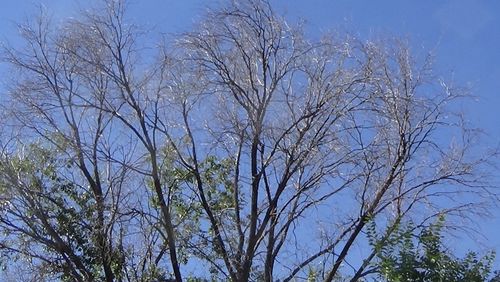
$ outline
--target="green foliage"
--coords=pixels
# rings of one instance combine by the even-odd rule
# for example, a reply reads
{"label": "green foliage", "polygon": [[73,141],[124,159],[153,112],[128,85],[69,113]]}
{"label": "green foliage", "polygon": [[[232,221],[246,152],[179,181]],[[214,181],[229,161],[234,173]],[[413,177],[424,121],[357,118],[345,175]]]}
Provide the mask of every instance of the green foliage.
{"label": "green foliage", "polygon": [[442,243],[442,235],[444,218],[440,217],[435,223],[428,227],[423,229],[415,238],[414,231],[416,228],[410,223],[404,227],[396,224],[394,229],[388,235],[383,237],[376,235],[375,224],[370,222],[368,230],[368,235],[370,243],[376,251],[378,259],[375,265],[378,269],[380,277],[390,282],[415,281],[430,281],[434,282],[441,281],[451,282],[456,281],[464,281],[479,282],[486,281],[490,275],[493,261],[495,257],[495,253],[491,252],[480,258],[477,253],[471,252],[467,253],[464,258],[458,258],[445,249]]}
{"label": "green foliage", "polygon": [[308,273],[307,280],[308,282],[312,282],[317,281],[317,272],[311,267],[310,266]]}
{"label": "green foliage", "polygon": [[[161,161],[161,181],[169,192],[169,206],[173,213],[178,245],[177,253],[180,261],[185,265],[191,256],[199,256],[213,261],[221,258],[221,251],[219,245],[213,243],[214,232],[210,224],[206,224],[208,219],[201,203],[196,172],[182,164],[178,160],[174,149],[168,145],[162,148],[160,157]],[[208,156],[197,165],[204,195],[213,213],[215,213],[220,221],[228,220],[234,216],[234,189],[232,181],[233,159],[219,159],[215,156]],[[214,268],[211,272],[216,278],[220,271]],[[196,249],[190,246],[202,246],[203,254]],[[149,183],[151,189],[153,184]]]}
{"label": "green foliage", "polygon": [[[101,257],[96,236],[96,200],[85,185],[75,183],[69,179],[70,175],[64,175],[64,170],[68,165],[68,161],[59,156],[57,151],[34,143],[26,148],[23,155],[9,157],[0,167],[3,176],[0,180],[1,187],[8,187],[8,200],[11,206],[4,209],[0,219],[4,227],[2,231],[5,235],[5,239],[1,241],[0,255],[5,256],[15,255],[19,256],[30,255],[30,250],[36,249],[45,260],[38,263],[38,267],[43,268],[45,273],[52,274],[63,281],[74,281],[73,273],[67,266],[64,253],[61,249],[61,241],[80,259],[85,268],[89,270],[93,278],[99,281],[102,277]],[[115,250],[109,253],[112,266],[119,272],[123,255]]]}
{"label": "green foliage", "polygon": [[232,170],[232,161],[229,159],[218,160],[215,156],[209,156],[201,165],[203,183],[207,186],[207,195],[209,203],[214,209],[216,211],[221,211],[233,207],[233,196],[234,190],[230,175]]}

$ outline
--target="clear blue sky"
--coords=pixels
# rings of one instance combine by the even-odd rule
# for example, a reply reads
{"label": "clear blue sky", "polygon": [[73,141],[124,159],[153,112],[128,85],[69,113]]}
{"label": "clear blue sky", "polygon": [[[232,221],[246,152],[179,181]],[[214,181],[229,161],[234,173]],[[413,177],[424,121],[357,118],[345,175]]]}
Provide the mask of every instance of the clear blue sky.
{"label": "clear blue sky", "polygon": [[[478,98],[477,102],[463,103],[463,110],[467,112],[470,122],[486,131],[489,136],[487,142],[491,145],[500,144],[500,1],[487,0],[392,0],[366,1],[342,0],[289,0],[283,1],[273,0],[274,5],[292,21],[302,17],[307,23],[307,32],[312,36],[331,30],[340,28],[350,31],[364,39],[381,34],[397,35],[409,38],[414,49],[418,52],[433,51],[436,56],[435,69],[446,78],[453,77],[456,83],[471,87],[473,94]],[[152,26],[159,31],[170,33],[188,30],[205,9],[206,5],[216,4],[221,1],[183,0],[131,0],[131,17],[134,21]],[[86,5],[87,1],[57,0],[2,0],[0,11],[0,41],[8,40],[15,42],[16,29],[13,23],[21,21],[36,11],[36,5],[43,4],[56,20],[75,15],[77,8]],[[487,237],[486,246],[500,251],[500,211],[494,211],[495,217],[482,223],[484,233]],[[0,65],[0,72],[4,77],[5,67]],[[3,88],[0,84],[0,96]]]}

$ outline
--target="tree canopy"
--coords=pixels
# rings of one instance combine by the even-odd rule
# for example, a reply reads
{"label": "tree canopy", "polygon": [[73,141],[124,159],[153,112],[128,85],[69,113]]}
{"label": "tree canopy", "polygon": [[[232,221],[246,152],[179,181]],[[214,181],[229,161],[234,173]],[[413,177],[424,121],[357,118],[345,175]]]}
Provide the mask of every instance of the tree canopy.
{"label": "tree canopy", "polygon": [[[128,19],[124,1],[108,0],[95,9],[55,24],[44,14],[18,27],[23,44],[3,46],[2,59],[10,66],[11,80],[1,106],[5,126],[0,131],[0,252],[2,266],[20,279],[35,281],[226,281],[293,281],[309,278],[312,271],[318,280],[332,281],[347,276],[362,280],[381,275],[393,282],[408,276],[435,275],[418,269],[446,270],[445,278],[459,268],[463,275],[482,276],[490,265],[489,256],[479,261],[473,254],[460,261],[441,251],[440,230],[432,222],[441,215],[462,221],[487,212],[497,196],[490,179],[495,151],[487,151],[481,144],[480,133],[469,126],[456,105],[468,96],[466,91],[433,72],[432,55],[413,54],[406,40],[389,38],[364,40],[342,33],[326,34],[317,40],[311,40],[300,25],[291,25],[265,0],[230,1],[209,11],[192,31],[149,45],[148,32]],[[377,236],[377,243],[369,247],[370,233],[393,239],[407,223],[430,228],[420,236],[423,254],[405,236],[394,247]],[[371,270],[379,259],[378,275]]]}
{"label": "tree canopy", "polygon": [[444,218],[440,217],[436,222],[423,229],[414,241],[414,231],[415,227],[411,224],[402,228],[395,232],[388,238],[384,239],[389,242],[384,244],[383,241],[377,240],[372,232],[375,228],[369,228],[370,240],[375,248],[378,249],[378,259],[375,266],[382,279],[390,282],[409,281],[446,281],[450,282],[469,281],[475,281],[479,282],[488,281],[491,275],[491,270],[495,256],[495,252],[490,253],[481,258],[474,252],[468,252],[463,259],[457,258],[450,251],[446,249],[442,242]]}

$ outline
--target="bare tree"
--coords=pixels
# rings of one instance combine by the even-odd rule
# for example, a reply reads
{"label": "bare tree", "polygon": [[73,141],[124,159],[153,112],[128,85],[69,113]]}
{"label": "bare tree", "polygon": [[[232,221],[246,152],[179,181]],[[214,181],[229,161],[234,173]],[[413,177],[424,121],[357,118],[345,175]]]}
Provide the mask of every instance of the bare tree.
{"label": "bare tree", "polygon": [[[233,280],[246,281],[250,278],[268,281],[283,276],[287,282],[319,260],[324,266],[324,280],[331,281],[339,272],[340,266],[347,261],[354,243],[362,239],[362,232],[367,222],[375,220],[391,225],[415,213],[422,216],[421,220],[441,212],[453,213],[470,212],[472,201],[484,198],[464,194],[488,196],[487,183],[482,174],[487,159],[470,155],[472,132],[460,132],[465,127],[452,117],[448,104],[465,94],[458,89],[454,89],[433,77],[430,57],[418,65],[402,42],[362,42],[348,38],[326,38],[316,43],[308,42],[300,28],[292,28],[272,10],[268,3],[260,1],[246,1],[212,12],[198,30],[183,37],[178,43],[187,50],[186,59],[198,67],[207,78],[212,94],[209,99],[218,118],[205,123],[205,130],[211,134],[217,157],[234,159],[234,224],[239,233],[223,232],[239,240],[224,239],[225,249],[233,250],[233,262],[225,265],[237,270]],[[315,243],[304,235],[291,238],[289,231],[303,232],[316,226],[324,235]],[[294,263],[287,260],[291,253],[297,252],[301,244],[307,254]],[[444,132],[460,137],[448,148],[441,138]],[[193,154],[205,149],[191,136]],[[436,198],[451,198],[454,203],[444,203]],[[205,140],[207,133],[201,133],[199,139]],[[369,260],[357,272],[362,272]],[[193,127],[186,122],[185,128]]]}
{"label": "bare tree", "polygon": [[126,21],[123,1],[106,1],[104,10],[87,12],[55,29],[43,16],[33,24],[19,27],[26,44],[25,49],[5,47],[4,57],[18,73],[12,85],[10,106],[3,111],[22,137],[3,149],[1,175],[0,227],[7,235],[0,245],[1,253],[29,259],[29,263],[41,273],[51,266],[46,276],[81,281],[144,281],[174,279],[181,282],[185,277],[238,281],[265,281],[302,279],[311,272],[328,282],[342,275],[355,281],[376,271],[370,266],[377,253],[369,249],[352,263],[354,249],[362,249],[368,222],[375,222],[387,239],[401,222],[409,220],[423,224],[441,214],[464,217],[483,211],[475,206],[494,196],[487,180],[489,158],[482,158],[474,146],[476,137],[453,111],[453,103],[465,93],[434,77],[431,58],[414,58],[405,44],[399,40],[363,41],[347,36],[329,35],[316,42],[308,41],[300,26],[291,26],[264,0],[235,1],[209,13],[193,32],[184,34],[172,43],[162,43],[155,55],[143,45],[140,29]]}
{"label": "bare tree", "polygon": [[[6,161],[5,180],[9,186],[18,187],[19,191],[6,201],[12,204],[15,200],[29,201],[16,207],[39,210],[36,214],[41,226],[31,226],[36,222],[24,212],[7,209],[4,223],[8,230],[29,238],[41,246],[35,248],[36,258],[56,266],[70,269],[63,274],[79,281],[103,280],[110,281],[130,279],[128,271],[138,272],[137,265],[124,265],[127,254],[131,256],[130,263],[142,255],[142,271],[149,271],[149,265],[157,264],[160,258],[154,258],[149,249],[168,243],[172,269],[177,279],[181,280],[177,258],[172,224],[158,170],[156,141],[146,124],[142,99],[137,89],[142,86],[140,81],[132,84],[130,76],[135,66],[133,62],[135,31],[123,23],[123,3],[110,1],[102,14],[87,13],[79,20],[69,21],[60,29],[54,29],[43,15],[34,24],[19,26],[26,43],[26,49],[4,48],[5,59],[20,72],[19,79],[12,88],[12,101],[16,109],[10,114],[34,144],[40,143],[41,149],[54,152],[53,176],[60,185],[71,185],[61,199],[59,212],[66,213],[68,209],[88,217],[74,223],[80,225],[88,234],[78,241],[66,234],[60,234],[52,224],[61,225],[66,223],[52,221],[53,206],[42,208],[32,197],[38,198],[42,196],[25,192],[47,185],[44,179],[37,179],[38,184],[23,180],[26,176],[17,172],[18,168]],[[137,214],[143,214],[148,205],[148,197],[154,197],[159,209],[159,214],[153,213],[154,219],[135,218]],[[135,234],[139,231],[144,232],[145,246],[148,250],[138,254],[133,250],[139,245]],[[158,235],[150,235],[142,228],[155,228],[159,222],[164,227],[161,234],[166,238],[161,240],[155,239]],[[56,261],[50,260],[42,249],[45,245],[58,256]],[[151,196],[139,187],[153,186],[155,193]],[[15,248],[7,245],[8,250],[25,254],[21,247]],[[50,191],[46,196],[48,201],[53,203],[55,195]],[[25,173],[44,176],[45,172],[21,171]],[[86,256],[90,256],[87,266],[79,260]],[[131,114],[138,118],[132,122],[126,117]],[[42,236],[38,234],[38,228],[47,233]],[[46,164],[33,165],[38,170]],[[69,247],[77,242],[73,250]],[[165,252],[154,250],[156,254]],[[73,226],[68,230],[75,231]]]}

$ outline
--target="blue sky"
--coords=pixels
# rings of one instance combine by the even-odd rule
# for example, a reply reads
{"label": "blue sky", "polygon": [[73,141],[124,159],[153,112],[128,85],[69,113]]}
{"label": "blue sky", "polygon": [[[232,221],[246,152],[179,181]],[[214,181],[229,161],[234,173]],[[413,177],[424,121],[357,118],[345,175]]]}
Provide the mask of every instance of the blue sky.
{"label": "blue sky", "polygon": [[[408,37],[417,52],[433,51],[436,56],[436,70],[446,78],[453,77],[457,83],[471,87],[473,94],[478,97],[478,102],[465,106],[473,123],[485,129],[496,143],[500,142],[500,126],[497,126],[498,117],[494,114],[500,105],[500,96],[496,94],[500,87],[500,19],[497,15],[500,11],[500,2],[489,0],[446,0],[442,1],[426,0],[413,1],[409,0],[354,1],[350,0],[293,0],[281,1],[273,0],[274,4],[292,20],[299,18],[306,20],[308,33],[312,36],[338,28],[353,32],[363,38],[384,34]],[[204,11],[206,6],[215,4],[221,1],[185,0],[132,0],[130,3],[132,20],[152,26],[159,31],[173,33],[188,29]],[[35,12],[37,5],[43,4],[57,20],[74,15],[79,7],[84,7],[88,1],[56,0],[2,0],[2,9],[0,9],[0,41],[12,40],[16,33],[14,22],[21,21]]]}
{"label": "blue sky", "polygon": [[[472,124],[484,129],[488,136],[486,142],[490,145],[500,144],[500,52],[500,1],[487,0],[418,0],[382,0],[378,1],[328,0],[291,0],[283,1],[273,0],[274,5],[291,20],[305,19],[309,36],[316,36],[323,32],[340,28],[349,31],[362,38],[374,37],[380,34],[402,36],[409,39],[414,50],[421,52],[433,51],[436,57],[435,67],[438,74],[447,79],[453,78],[457,84],[469,86],[477,101],[464,103],[462,106]],[[131,18],[136,22],[145,24],[159,31],[173,33],[187,30],[205,10],[205,6],[215,4],[221,1],[183,0],[131,0]],[[15,44],[16,31],[14,22],[22,21],[34,13],[38,4],[43,4],[56,20],[75,15],[77,8],[86,5],[87,1],[55,0],[2,0],[0,12],[0,41],[10,40]],[[481,224],[486,237],[485,246],[500,251],[500,211],[494,211],[495,217]],[[0,72],[4,77],[5,67],[0,65]],[[4,87],[0,84],[0,96]]]}

